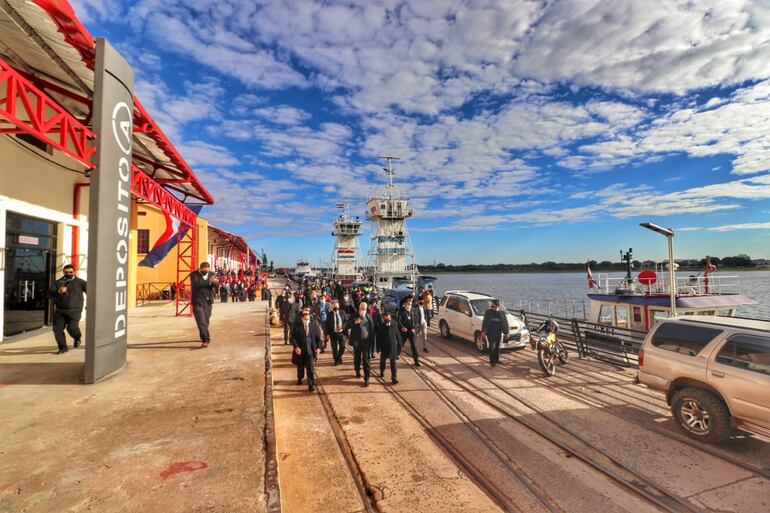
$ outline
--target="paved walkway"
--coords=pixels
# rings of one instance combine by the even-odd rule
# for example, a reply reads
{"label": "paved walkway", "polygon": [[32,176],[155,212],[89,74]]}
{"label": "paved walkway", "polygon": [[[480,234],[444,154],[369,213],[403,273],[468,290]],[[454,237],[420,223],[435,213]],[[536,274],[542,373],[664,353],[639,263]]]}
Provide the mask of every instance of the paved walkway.
{"label": "paved walkway", "polygon": [[[352,350],[346,350],[342,366],[334,366],[330,348],[318,356],[317,371],[333,412],[343,428],[344,443],[349,447],[367,488],[380,512],[435,512],[450,513],[491,512],[500,510],[483,491],[463,473],[444,451],[432,440],[428,432],[396,401],[387,386],[373,377],[368,388],[362,388],[363,379],[355,379],[352,362]],[[331,513],[363,511],[362,501],[324,410],[318,391],[310,393],[305,382],[297,386],[296,367],[290,363],[291,346],[284,345],[282,328],[274,327],[271,331],[278,463],[283,511],[290,513]],[[398,388],[406,393],[414,389],[414,374],[404,367],[400,372]]]}
{"label": "paved walkway", "polygon": [[48,329],[19,341],[0,343],[0,512],[191,512],[248,512],[265,510],[263,432],[265,303],[215,304],[211,327],[213,342],[207,350],[198,349],[197,332],[192,318],[175,318],[171,304],[146,306],[133,310],[130,317],[128,364],[122,372],[96,385],[81,385],[84,350],[78,349],[61,356],[53,355],[56,345]]}

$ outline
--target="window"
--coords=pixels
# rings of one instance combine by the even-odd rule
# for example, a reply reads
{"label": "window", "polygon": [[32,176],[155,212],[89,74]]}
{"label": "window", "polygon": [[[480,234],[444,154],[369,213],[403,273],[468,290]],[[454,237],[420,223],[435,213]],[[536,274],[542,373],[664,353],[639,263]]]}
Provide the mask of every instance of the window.
{"label": "window", "polygon": [[459,300],[458,303],[459,310],[463,315],[470,316],[472,315],[471,312],[470,306],[466,300]]}
{"label": "window", "polygon": [[453,297],[449,297],[447,301],[445,307],[449,310],[460,312],[458,299]]}
{"label": "window", "polygon": [[652,341],[653,346],[670,351],[690,356],[695,356],[707,345],[723,332],[719,329],[704,327],[687,323],[666,322],[662,324],[657,330],[653,336]]}
{"label": "window", "polygon": [[605,304],[601,306],[598,320],[600,324],[612,325],[613,323],[612,309],[612,305]]}
{"label": "window", "polygon": [[16,135],[18,139],[22,140],[31,145],[46,153],[52,155],[53,151],[51,147],[46,143],[39,139],[34,136],[24,133]]}
{"label": "window", "polygon": [[763,374],[770,375],[770,338],[764,337],[745,335],[735,335],[723,346],[716,358],[717,362],[722,364]]}
{"label": "window", "polygon": [[653,315],[653,325],[657,324],[660,321],[668,318],[668,312],[666,311],[658,310],[654,310],[652,311]]}
{"label": "window", "polygon": [[[491,306],[492,298],[487,299],[481,299],[471,300],[471,306],[473,310],[475,315],[483,316],[486,312]],[[505,313],[508,313],[504,306],[505,305],[500,304],[500,310]]]}
{"label": "window", "polygon": [[628,306],[624,305],[616,305],[615,310],[616,322],[616,326],[623,328],[628,328]]}
{"label": "window", "polygon": [[149,229],[137,229],[137,252],[140,254],[145,254],[149,252]]}
{"label": "window", "polygon": [[633,306],[633,323],[638,324],[642,323],[642,311],[641,307],[637,306]]}

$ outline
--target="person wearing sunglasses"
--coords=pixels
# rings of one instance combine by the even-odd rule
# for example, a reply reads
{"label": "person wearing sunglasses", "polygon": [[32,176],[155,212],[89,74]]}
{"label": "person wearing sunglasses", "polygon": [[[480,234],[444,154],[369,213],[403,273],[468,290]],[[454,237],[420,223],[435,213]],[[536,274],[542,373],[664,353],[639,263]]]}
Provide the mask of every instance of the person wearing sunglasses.
{"label": "person wearing sunglasses", "polygon": [[81,332],[79,325],[84,304],[84,294],[86,290],[86,281],[76,277],[74,265],[68,264],[63,267],[63,276],[56,281],[55,285],[50,291],[50,295],[53,300],[55,308],[53,322],[53,332],[58,348],[57,354],[63,354],[68,352],[65,329],[74,340],[73,345],[77,349],[81,343]]}
{"label": "person wearing sunglasses", "polygon": [[308,391],[312,392],[315,390],[314,385],[314,361],[317,355],[321,340],[320,330],[315,322],[311,317],[310,308],[303,308],[299,320],[295,325],[292,331],[292,344],[293,348],[292,361],[297,367],[297,384],[301,385],[307,372]]}

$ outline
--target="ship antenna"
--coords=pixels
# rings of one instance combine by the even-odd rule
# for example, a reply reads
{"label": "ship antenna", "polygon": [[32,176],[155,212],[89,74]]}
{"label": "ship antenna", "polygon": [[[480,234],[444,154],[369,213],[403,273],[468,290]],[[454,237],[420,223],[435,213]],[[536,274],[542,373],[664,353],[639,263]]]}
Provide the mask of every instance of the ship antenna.
{"label": "ship antenna", "polygon": [[388,176],[388,182],[387,189],[389,198],[392,198],[393,194],[393,179],[394,171],[392,165],[392,160],[400,160],[400,158],[392,156],[392,153],[387,156],[380,156],[377,158],[385,159],[387,162],[387,168],[382,168]]}

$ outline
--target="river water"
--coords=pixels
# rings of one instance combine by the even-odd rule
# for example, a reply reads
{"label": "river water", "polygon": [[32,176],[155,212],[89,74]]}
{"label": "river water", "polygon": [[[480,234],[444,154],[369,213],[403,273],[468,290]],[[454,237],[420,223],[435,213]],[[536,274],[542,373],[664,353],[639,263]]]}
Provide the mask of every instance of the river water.
{"label": "river water", "polygon": [[[468,290],[482,292],[499,298],[511,309],[523,309],[531,311],[538,311],[558,316],[576,317],[581,318],[588,310],[586,273],[582,272],[577,273],[467,274],[438,274],[438,280],[432,285],[439,296],[449,290]],[[740,306],[736,315],[770,320],[770,271],[748,271],[717,273],[712,276],[735,276],[739,278],[740,292],[756,301],[758,305]],[[623,277],[624,273],[609,273],[610,277]]]}

